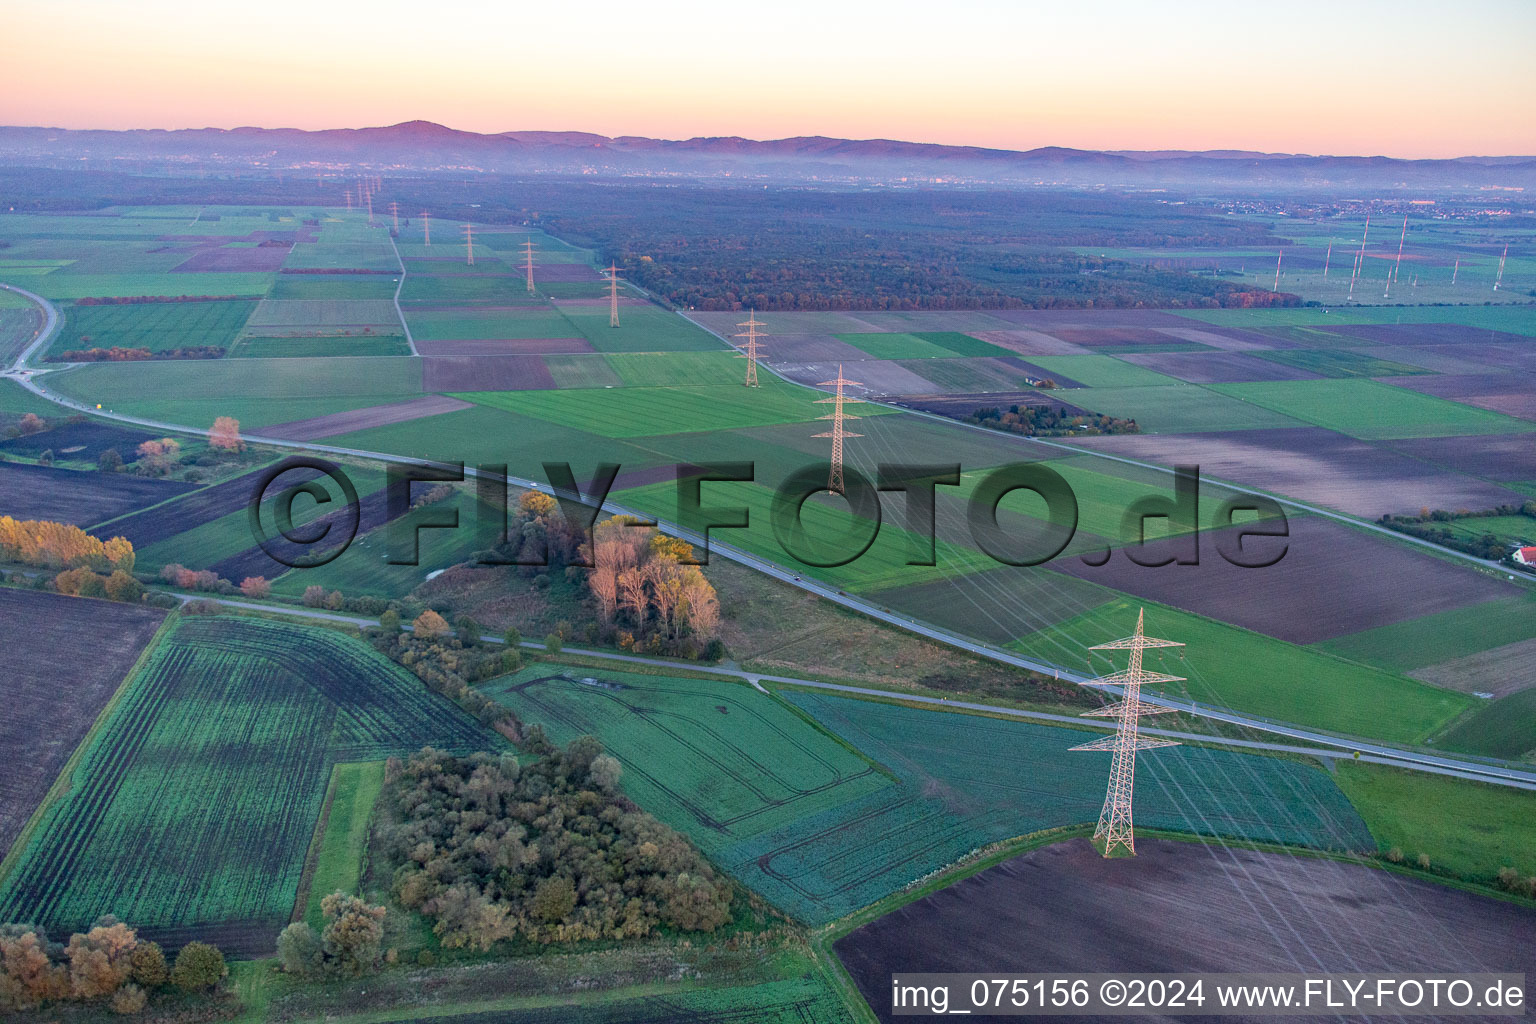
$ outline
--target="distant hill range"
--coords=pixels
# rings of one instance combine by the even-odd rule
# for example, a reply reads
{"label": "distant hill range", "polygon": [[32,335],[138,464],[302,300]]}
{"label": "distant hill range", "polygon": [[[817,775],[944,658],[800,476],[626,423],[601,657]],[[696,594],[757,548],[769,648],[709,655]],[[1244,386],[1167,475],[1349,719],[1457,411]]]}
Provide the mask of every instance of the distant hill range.
{"label": "distant hill range", "polygon": [[631,136],[614,138],[579,132],[512,131],[493,135],[461,131],[430,122],[414,121],[386,127],[311,131],[261,128],[105,131],[0,126],[0,164],[154,172],[265,170],[282,173],[364,170],[379,172],[721,177],[795,181],[958,181],[1159,187],[1219,184],[1244,186],[1536,188],[1536,157],[1468,157],[1433,160],[1275,154],[1237,151],[1102,152],[1051,147],[1021,151],[889,141],[802,137],[764,141],[725,136],[674,141]]}

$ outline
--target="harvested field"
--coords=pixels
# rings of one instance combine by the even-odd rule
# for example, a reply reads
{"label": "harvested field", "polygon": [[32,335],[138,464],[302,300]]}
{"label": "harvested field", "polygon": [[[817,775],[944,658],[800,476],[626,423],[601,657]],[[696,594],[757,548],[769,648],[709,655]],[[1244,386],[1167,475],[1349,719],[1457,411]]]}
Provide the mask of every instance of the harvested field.
{"label": "harvested field", "polygon": [[895,361],[872,360],[846,365],[836,363],[781,364],[775,361],[771,364],[776,371],[791,380],[812,385],[836,379],[840,364],[846,379],[859,380],[860,386],[848,389],[848,393],[854,395],[895,395],[933,392],[939,390],[933,382]]}
{"label": "harvested field", "polygon": [[[0,588],[0,648],[6,651],[7,663],[0,687],[7,714],[0,718],[0,748],[6,752],[7,769],[0,777],[0,858],[6,853],[161,622],[165,612],[153,608],[46,593]],[[89,649],[89,657],[80,658],[80,652]]]}
{"label": "harvested field", "polygon": [[1427,346],[1383,345],[1371,347],[1368,351],[1381,358],[1447,375],[1480,375],[1490,373],[1490,368],[1487,363],[1467,358],[1462,354],[1463,350],[1455,346]]}
{"label": "harvested field", "polygon": [[20,463],[0,462],[0,513],[19,519],[40,519],[87,527],[166,500],[194,489],[191,484],[119,474],[104,474],[92,471],[78,471]]}
{"label": "harvested field", "polygon": [[1168,342],[1168,336],[1152,326],[1098,326],[1090,325],[1065,325],[1042,328],[1058,339],[1091,350],[1103,347],[1127,347],[1141,345],[1158,345]]}
{"label": "harvested field", "polygon": [[[1499,697],[1536,686],[1536,678],[1531,667],[1536,661],[1536,637],[1449,660],[1407,672],[1409,676],[1431,684],[1470,693],[1483,692]],[[1532,622],[1531,631],[1536,634],[1536,622]]]}
{"label": "harvested field", "polygon": [[1007,357],[1007,359],[963,358],[915,360],[900,364],[946,391],[970,393],[1013,390],[1027,385],[1026,376],[1039,378],[1045,374],[1032,374],[1010,365],[1018,357]]}
{"label": "harvested field", "polygon": [[[853,332],[877,332],[883,329],[861,319],[861,314],[830,311],[810,312],[761,312],[758,317],[767,323],[766,331],[776,337],[788,335],[830,335]],[[690,311],[687,318],[728,337],[739,330],[738,324],[746,319],[740,312],[720,312]]]}
{"label": "harvested field", "polygon": [[[1413,457],[1463,472],[1501,482],[1536,481],[1536,446],[1528,435],[1515,434],[1504,436],[1477,436],[1424,439],[1400,439],[1389,442],[1391,448]],[[1499,501],[1476,503],[1470,501],[1459,504],[1423,502],[1433,508],[1487,508],[1512,500],[1505,498]],[[1500,490],[1501,495],[1511,493]]]}
{"label": "harvested field", "polygon": [[[1424,374],[1432,371],[1410,363],[1403,363],[1380,357],[1375,349],[1338,349],[1299,349],[1277,350],[1258,354],[1264,360],[1305,371],[1311,375],[1335,378],[1358,377],[1386,377]],[[1272,379],[1305,379],[1300,377],[1286,378],[1255,378],[1253,380]]]}
{"label": "harvested field", "polygon": [[584,339],[574,338],[517,338],[513,339],[469,339],[416,341],[417,351],[424,356],[488,356],[589,353],[593,351],[591,344]]}
{"label": "harvested field", "polygon": [[1405,324],[1363,324],[1330,326],[1321,328],[1331,334],[1372,343],[1414,345],[1492,345],[1513,344],[1519,346],[1529,346],[1530,339],[1522,336],[1491,329],[1455,323],[1409,323]]}
{"label": "harvested field", "polygon": [[0,442],[0,454],[36,458],[46,451],[52,451],[56,460],[94,463],[106,449],[116,449],[125,465],[138,461],[137,448],[140,443],[158,436],[101,422],[65,423],[41,433],[26,435]]}
{"label": "harvested field", "polygon": [[1312,379],[1319,375],[1308,370],[1279,364],[1239,352],[1204,352],[1127,354],[1123,358],[1127,361],[1165,375],[1194,383]]}
{"label": "harvested field", "polygon": [[1098,387],[1062,391],[1063,400],[1091,405],[1093,411],[1136,420],[1142,432],[1187,433],[1300,426],[1298,421],[1258,405],[1222,394],[1213,388],[1238,388],[1267,386],[1246,384],[1210,386],[1185,384],[1169,380],[1169,384],[1156,386]]}
{"label": "harvested field", "polygon": [[[534,279],[536,289],[544,282],[570,283],[575,282],[606,282],[606,275],[599,273],[597,269],[585,263],[540,263],[535,252]],[[508,264],[519,277],[523,277],[524,269],[522,264],[515,251],[508,259]]]}
{"label": "harvested field", "polygon": [[877,332],[963,332],[968,334],[980,330],[1008,329],[1009,321],[1001,312],[971,310],[899,312],[887,311],[856,311],[851,315]]}
{"label": "harvested field", "polygon": [[[259,545],[255,545],[208,565],[194,564],[192,568],[207,568],[220,577],[237,584],[248,577],[259,576],[272,581],[289,570],[289,565],[272,557]],[[386,489],[380,488],[360,496],[357,536],[362,538],[370,531],[389,523]],[[344,507],[307,519],[300,524],[305,534],[315,536],[325,529],[334,530],[337,537],[350,526],[350,511]],[[309,546],[294,544],[275,536],[272,544],[290,561],[315,553],[315,549]]]}
{"label": "harvested field", "polygon": [[1072,356],[1045,356],[1035,360],[1035,364],[1045,369],[1048,375],[1055,379],[1057,375],[1080,382],[1080,386],[1093,388],[1150,387],[1169,386],[1179,384],[1175,379],[1109,355],[1089,354]]}
{"label": "harvested field", "polygon": [[1040,331],[1020,329],[971,332],[972,336],[991,344],[1028,356],[1084,354],[1090,352],[1088,348],[1070,343]]}
{"label": "harvested field", "polygon": [[1523,419],[1536,420],[1536,384],[1514,373],[1501,373],[1460,376],[1398,377],[1386,378],[1385,382],[1437,397],[1445,398]]}
{"label": "harvested field", "polygon": [[[124,518],[97,532],[103,536],[125,536],[138,550],[234,512],[244,510],[254,494],[254,487],[262,470],[258,470],[197,491],[178,501]],[[292,484],[319,476],[311,470],[295,470],[282,476],[283,484]],[[191,490],[193,485],[175,484],[179,494]],[[149,483],[166,483],[162,481],[143,481]],[[139,478],[113,477],[126,480]]]}
{"label": "harvested field", "polygon": [[259,437],[289,440],[315,440],[340,434],[419,419],[470,407],[470,404],[444,395],[429,395],[421,398],[326,415],[262,428]]}
{"label": "harvested field", "polygon": [[[808,334],[798,335],[787,334],[783,335],[769,335],[760,341],[760,350],[764,360],[776,366],[781,364],[826,363],[848,363],[861,362],[872,358],[867,352],[833,336]],[[725,333],[728,338],[738,332],[739,328],[734,327]],[[740,339],[733,339],[733,344],[740,345]]]}
{"label": "harvested field", "polygon": [[536,355],[486,355],[482,356],[431,356],[423,359],[423,387],[429,391],[454,391],[479,390],[506,391],[555,389],[556,383],[541,358]]}
{"label": "harvested field", "polygon": [[234,924],[249,926],[248,942],[226,952],[266,955],[293,908],[298,882],[333,764],[407,754],[427,743],[461,753],[502,749],[504,741],[367,646],[333,631],[246,618],[216,616],[183,620],[154,650],[76,767],[69,793],[51,807],[0,890],[0,917],[31,921],[60,932],[82,928],[109,911],[148,929]]}
{"label": "harvested field", "polygon": [[[1518,594],[1517,589],[1501,581],[1316,515],[1290,519],[1288,543],[1264,537],[1247,541],[1248,549],[1262,556],[1288,544],[1285,556],[1276,564],[1261,568],[1236,567],[1218,554],[1216,545],[1242,528],[1199,533],[1200,564],[1149,567],[1133,563],[1123,551],[1117,551],[1104,566],[1094,567],[1068,557],[1050,563],[1053,570],[1137,596],[1210,617],[1298,644],[1308,644],[1425,615]],[[1178,554],[1180,540],[1149,542],[1138,556],[1147,562]]]}
{"label": "harvested field", "polygon": [[[835,951],[880,1021],[909,1020],[891,1015],[891,975],[902,971],[974,972],[979,965],[1005,963],[1014,972],[1221,972],[1260,971],[1402,972],[1445,970],[1449,950],[1457,970],[1536,972],[1536,915],[1529,908],[1352,864],[1285,854],[1143,838],[1134,859],[1103,859],[1085,839],[1074,839],[1023,854],[892,912],[837,941]],[[1223,1020],[1264,1022],[1275,1017],[1230,1015]],[[1019,943],[1021,935],[1050,936],[1050,942]]]}
{"label": "harvested field", "polygon": [[[580,340],[574,327],[559,311],[543,306],[517,307],[453,307],[441,309],[410,308],[405,311],[414,336],[419,341],[502,341],[514,339],[553,339]],[[568,351],[591,351],[589,344]]]}
{"label": "harvested field", "polygon": [[1169,338],[1191,342],[1227,352],[1245,352],[1270,349],[1294,347],[1298,344],[1274,336],[1239,330],[1204,330],[1185,327],[1181,328],[1159,327],[1157,332]]}
{"label": "harvested field", "polygon": [[[1371,519],[1386,513],[1415,513],[1421,508],[1487,508],[1519,499],[1518,494],[1452,470],[1453,466],[1474,474],[1480,471],[1447,454],[1443,470],[1421,461],[1418,448],[1439,452],[1443,448],[1479,448],[1490,443],[1506,442],[1532,448],[1524,439],[1476,437],[1393,442],[1391,447],[1373,444],[1315,426],[1273,430],[1249,430],[1177,435],[1124,435],[1077,438],[1074,443],[1087,448],[1165,465],[1191,464],[1200,466],[1203,473]],[[1531,452],[1525,476],[1511,475],[1509,479],[1536,479],[1536,452]],[[1518,466],[1508,467],[1512,475],[1522,472]]]}
{"label": "harvested field", "polygon": [[544,357],[545,364],[556,382],[557,387],[564,389],[617,387],[624,383],[602,354],[575,354],[551,353]]}
{"label": "harvested field", "polygon": [[995,644],[1006,644],[1016,638],[1067,621],[1104,603],[1108,595],[1097,586],[1054,573],[1042,567],[999,566],[965,575],[965,577],[875,591],[866,595],[870,601],[929,623]]}

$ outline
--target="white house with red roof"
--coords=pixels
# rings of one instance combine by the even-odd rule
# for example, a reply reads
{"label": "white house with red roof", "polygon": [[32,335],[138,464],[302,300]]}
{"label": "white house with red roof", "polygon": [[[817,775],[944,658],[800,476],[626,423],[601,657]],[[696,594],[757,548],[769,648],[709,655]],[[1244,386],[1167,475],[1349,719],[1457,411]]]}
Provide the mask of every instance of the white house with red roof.
{"label": "white house with red roof", "polygon": [[1526,546],[1518,549],[1512,555],[1513,559],[1518,563],[1531,567],[1536,567],[1536,546]]}

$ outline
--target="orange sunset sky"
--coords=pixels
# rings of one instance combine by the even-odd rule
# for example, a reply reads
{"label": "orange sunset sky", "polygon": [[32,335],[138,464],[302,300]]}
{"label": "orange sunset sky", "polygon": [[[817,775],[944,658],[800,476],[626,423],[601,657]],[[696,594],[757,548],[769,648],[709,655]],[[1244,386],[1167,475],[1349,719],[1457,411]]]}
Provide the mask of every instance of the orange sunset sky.
{"label": "orange sunset sky", "polygon": [[1046,145],[1109,149],[1219,148],[1415,157],[1536,154],[1536,3],[1525,0],[1350,2],[1026,4],[953,0],[949,2],[610,3],[298,2],[15,0],[7,5],[0,123],[78,128],[266,127],[359,127],[422,118],[473,131],[544,129],[681,138],[699,135],[878,137],[1023,149]]}

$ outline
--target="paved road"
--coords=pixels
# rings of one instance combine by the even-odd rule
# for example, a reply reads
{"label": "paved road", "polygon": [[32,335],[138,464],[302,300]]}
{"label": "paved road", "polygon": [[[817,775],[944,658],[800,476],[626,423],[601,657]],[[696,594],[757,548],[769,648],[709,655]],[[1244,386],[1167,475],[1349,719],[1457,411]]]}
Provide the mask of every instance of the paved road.
{"label": "paved road", "polygon": [[[744,681],[766,694],[762,681],[877,698],[892,699],[927,705],[943,710],[958,709],[982,712],[1025,720],[1109,730],[1109,723],[1074,716],[932,697],[905,692],[832,683],[721,666],[703,665],[606,651],[566,646],[563,653],[601,660],[714,675]],[[1204,734],[1142,726],[1140,732],[1161,737],[1252,750],[1292,753],[1328,759],[1346,756],[1336,749],[1297,746],[1270,742],[1217,737]],[[375,619],[309,609],[294,608],[214,597],[219,603],[233,607],[361,626],[377,626]],[[1407,763],[1400,757],[1361,753],[1357,760],[1482,781],[1494,781],[1477,772],[1453,765]],[[1527,777],[1502,780],[1503,785],[1536,791],[1536,772]],[[544,651],[545,644],[524,640],[521,647]],[[208,595],[177,593],[185,603]],[[485,642],[503,644],[501,638],[486,636]]]}
{"label": "paved road", "polygon": [[393,236],[390,236],[390,243],[400,268],[396,291],[393,298],[394,306],[402,327],[412,355],[421,356],[414,342],[411,330],[401,308],[399,300],[406,276],[406,269]]}
{"label": "paved road", "polygon": [[[1342,752],[1392,759],[1393,763],[1412,764],[1430,770],[1449,770],[1490,781],[1512,784],[1536,782],[1536,772],[1503,764],[1402,749],[1386,744],[1342,736],[1144,693],[1144,702]],[[1078,684],[1089,678],[1065,667],[1025,657],[888,610],[811,579],[717,539],[708,540],[707,550],[856,612],[980,657]],[[23,369],[27,357],[47,342],[58,322],[56,310],[42,297],[8,284],[3,286],[42,305],[48,316],[39,337],[6,372],[0,373],[54,403],[83,412],[153,429],[206,436],[207,430],[101,410],[45,389],[34,378],[42,372]],[[246,434],[246,440],[278,448],[342,455],[404,465],[421,465],[422,461],[392,454]],[[704,536],[659,518],[657,528],[701,548],[707,546]],[[550,491],[549,484],[509,476],[509,483],[517,487]],[[604,508],[612,513],[649,517],[609,501]],[[478,476],[476,469],[466,467],[466,477]],[[1105,687],[1106,692],[1119,693],[1118,687]]]}

